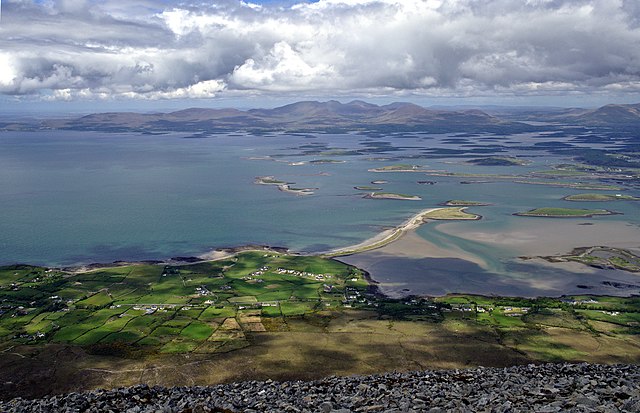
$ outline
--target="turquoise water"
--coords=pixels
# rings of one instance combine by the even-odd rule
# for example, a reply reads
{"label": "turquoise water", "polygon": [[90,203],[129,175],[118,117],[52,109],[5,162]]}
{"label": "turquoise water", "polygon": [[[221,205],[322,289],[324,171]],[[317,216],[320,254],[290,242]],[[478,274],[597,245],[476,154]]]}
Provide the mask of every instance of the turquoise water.
{"label": "turquoise water", "polygon": [[[482,201],[495,205],[470,209],[482,215],[484,220],[458,224],[473,231],[504,232],[524,221],[511,214],[541,206],[607,208],[625,213],[600,219],[640,224],[640,202],[568,203],[560,198],[584,191],[498,181],[468,185],[459,183],[466,178],[426,176],[420,173],[374,173],[368,169],[398,163],[418,164],[425,169],[506,174],[548,169],[552,164],[567,161],[553,156],[531,157],[532,165],[508,167],[484,167],[465,164],[462,159],[448,158],[428,159],[423,156],[434,148],[456,148],[442,136],[371,137],[356,135],[276,136],[217,136],[192,140],[181,134],[148,135],[83,132],[42,131],[38,132],[0,132],[0,265],[21,262],[54,266],[120,260],[164,259],[175,256],[196,255],[217,248],[253,244],[287,247],[299,252],[318,252],[359,243],[387,227],[396,226],[418,211],[451,199]],[[458,263],[464,274],[501,274],[513,270],[514,251],[460,238],[438,230],[438,224],[420,228],[418,234],[438,246],[455,245],[483,259],[487,265],[479,270],[469,263]],[[423,201],[369,200],[352,187],[371,184],[372,180],[387,180],[383,191],[420,195]],[[272,175],[300,187],[318,188],[313,196],[297,196],[278,191],[276,187],[253,184],[256,176]],[[532,140],[530,136],[500,138],[511,155],[539,156],[544,153],[521,149],[520,140]],[[338,164],[289,164],[327,158],[346,161]],[[430,269],[434,274],[438,268],[456,268],[451,261],[429,262]],[[408,264],[395,261],[383,265],[401,265],[408,278],[417,277]],[[418,185],[419,180],[437,181],[436,185]],[[329,153],[313,154],[305,152],[315,148]],[[639,196],[638,189],[625,192]],[[415,271],[425,272],[424,264]],[[356,148],[360,154],[347,152]]]}
{"label": "turquoise water", "polygon": [[[352,186],[363,185],[382,176],[366,170],[381,164],[359,156],[340,156],[346,163],[294,166],[282,162],[246,159],[269,155],[285,155],[285,161],[312,160],[319,156],[301,156],[297,146],[312,143],[344,147],[358,147],[362,137],[342,136],[322,136],[314,139],[297,137],[234,137],[220,136],[204,139],[186,139],[181,135],[154,136],[76,132],[9,133],[0,133],[0,189],[2,208],[0,219],[0,264],[23,262],[53,265],[122,260],[160,259],[178,255],[195,255],[213,248],[253,243],[287,247],[300,251],[314,252],[359,242],[379,231],[381,226],[394,226],[431,201],[412,203],[364,200]],[[261,175],[272,175],[304,187],[318,187],[316,195],[304,197],[279,192],[275,187],[254,185],[254,178]],[[392,190],[407,189],[409,177],[392,178],[397,185]],[[414,183],[410,190],[421,193],[425,188]]]}

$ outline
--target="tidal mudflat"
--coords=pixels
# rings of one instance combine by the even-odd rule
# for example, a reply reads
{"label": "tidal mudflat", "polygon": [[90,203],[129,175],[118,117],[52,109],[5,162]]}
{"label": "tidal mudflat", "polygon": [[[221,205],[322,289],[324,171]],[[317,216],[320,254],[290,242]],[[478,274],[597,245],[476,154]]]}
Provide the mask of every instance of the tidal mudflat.
{"label": "tidal mudflat", "polygon": [[393,243],[377,250],[339,258],[340,260],[368,271],[384,293],[395,297],[409,294],[426,295],[442,295],[454,292],[495,295],[518,296],[555,296],[584,293],[623,296],[640,294],[640,277],[636,274],[614,269],[596,269],[577,263],[552,263],[533,257],[560,254],[585,245],[604,245],[636,251],[640,250],[640,226],[620,221],[577,222],[573,221],[544,221],[528,219],[492,230],[487,226],[483,229],[473,222],[430,223],[407,234]]}

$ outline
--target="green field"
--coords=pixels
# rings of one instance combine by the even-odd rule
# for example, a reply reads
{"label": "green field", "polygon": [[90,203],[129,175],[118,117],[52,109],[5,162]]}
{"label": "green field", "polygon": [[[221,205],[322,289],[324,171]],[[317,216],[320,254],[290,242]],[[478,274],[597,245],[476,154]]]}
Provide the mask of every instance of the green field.
{"label": "green field", "polygon": [[[207,384],[258,378],[314,378],[332,374],[359,374],[430,367],[456,368],[474,365],[499,366],[542,361],[640,362],[640,298],[582,296],[536,299],[456,295],[434,298],[389,299],[372,293],[362,271],[337,261],[313,256],[298,256],[263,250],[242,252],[225,260],[184,265],[133,265],[76,273],[29,266],[14,266],[1,268],[0,361],[0,380],[35,383],[20,393],[37,395],[57,389],[73,390],[144,383],[170,385],[189,383]],[[90,380],[78,380],[76,374],[89,374]],[[612,251],[590,251],[594,254]]]}
{"label": "green field", "polygon": [[[240,253],[228,260],[179,266],[157,265],[134,265],[83,272],[76,274],[30,266],[5,267],[0,270],[2,310],[0,318],[0,344],[74,343],[80,345],[120,342],[162,346],[161,351],[175,352],[181,349],[191,349],[213,336],[218,325],[238,317],[238,312],[250,308],[268,316],[301,315],[319,308],[339,307],[345,299],[346,289],[364,292],[368,286],[361,271],[336,261],[316,257],[284,255],[268,251]],[[259,329],[259,316],[252,328]]]}
{"label": "green field", "polygon": [[[287,325],[297,325],[297,318],[314,319],[321,316],[323,323],[352,311],[362,311],[381,320],[388,319],[437,323],[449,321],[459,324],[472,322],[477,328],[504,331],[512,335],[521,330],[538,329],[542,326],[608,334],[630,334],[638,330],[639,299],[579,297],[571,300],[494,298],[461,295],[449,296],[433,300],[421,299],[392,300],[368,294],[368,284],[360,270],[334,260],[311,256],[288,255],[270,251],[246,251],[226,260],[178,266],[164,265],[133,265],[76,273],[29,266],[2,267],[2,313],[0,317],[0,346],[59,344],[86,346],[122,344],[164,353],[207,352],[227,351],[229,346],[241,348],[251,344],[250,337],[275,330],[290,329]],[[460,215],[469,216],[461,208],[444,208],[431,213],[427,218],[454,219]],[[610,260],[622,256],[623,252],[592,248],[577,255],[605,255]],[[637,257],[625,252],[624,259],[637,261]],[[617,325],[601,331],[605,323]]]}

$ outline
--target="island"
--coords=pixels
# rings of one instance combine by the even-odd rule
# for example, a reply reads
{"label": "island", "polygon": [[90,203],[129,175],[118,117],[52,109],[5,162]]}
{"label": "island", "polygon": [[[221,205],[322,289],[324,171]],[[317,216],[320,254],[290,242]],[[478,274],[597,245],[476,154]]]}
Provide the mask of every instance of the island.
{"label": "island", "polygon": [[371,199],[386,199],[399,200],[403,200],[418,201],[423,199],[419,196],[411,195],[394,193],[380,192],[372,192],[365,195],[364,198]]}
{"label": "island", "polygon": [[369,169],[370,172],[427,172],[426,170],[422,169],[417,165],[405,164],[397,164],[393,165],[389,165],[377,168]]}
{"label": "island", "polygon": [[278,189],[283,192],[290,193],[297,195],[313,195],[315,190],[317,190],[317,188],[296,188],[292,187],[288,184],[284,184],[282,185],[278,185]]}
{"label": "island", "polygon": [[613,195],[607,194],[585,193],[583,194],[577,194],[565,196],[563,199],[567,201],[594,202],[617,201],[621,200],[630,201],[639,201],[640,198],[629,195],[617,194]]}
{"label": "island", "polygon": [[259,176],[255,178],[254,182],[255,184],[264,185],[274,185],[278,186],[287,184],[287,182],[276,179],[274,176]]}
{"label": "island", "polygon": [[594,216],[620,214],[615,212],[603,209],[579,209],[561,208],[545,207],[543,208],[538,208],[525,212],[521,212],[512,214],[516,216],[533,217],[562,218],[589,218]]}
{"label": "island", "polygon": [[345,161],[343,160],[323,159],[319,159],[315,160],[309,161],[309,164],[317,165],[318,164],[332,164],[345,163]]}
{"label": "island", "polygon": [[475,165],[486,166],[517,166],[526,165],[530,163],[530,161],[519,158],[513,157],[507,157],[493,156],[491,157],[477,158],[468,160],[467,163]]}
{"label": "island", "polygon": [[478,206],[488,206],[492,204],[487,203],[474,201],[460,200],[449,200],[447,201],[442,203],[439,205],[446,206],[455,206],[459,207]]}
{"label": "island", "polygon": [[354,186],[354,189],[362,191],[378,191],[382,189],[383,188],[371,186]]}
{"label": "island", "polygon": [[515,180],[514,183],[526,184],[533,185],[544,185],[558,187],[563,187],[575,189],[588,190],[600,190],[617,191],[621,191],[626,190],[620,186],[614,185],[593,183],[573,182],[544,181],[522,180]]}
{"label": "island", "polygon": [[424,219],[441,220],[479,220],[483,216],[466,212],[467,207],[450,207],[446,208],[441,208],[435,209],[423,215]]}

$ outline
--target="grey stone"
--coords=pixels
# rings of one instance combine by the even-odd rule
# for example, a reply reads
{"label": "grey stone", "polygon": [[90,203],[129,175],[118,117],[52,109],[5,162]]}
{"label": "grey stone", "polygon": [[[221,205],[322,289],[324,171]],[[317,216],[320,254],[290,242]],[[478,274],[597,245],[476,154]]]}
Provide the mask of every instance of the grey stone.
{"label": "grey stone", "polygon": [[327,413],[331,412],[334,408],[333,404],[330,402],[328,402],[324,401],[326,402],[321,403],[319,407],[320,411],[323,413]]}

